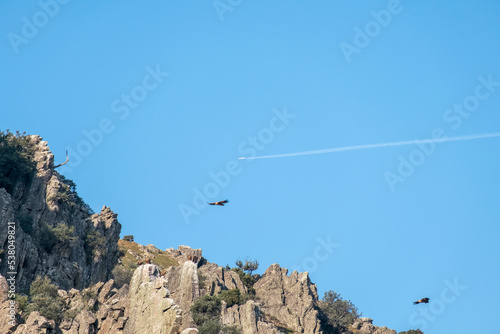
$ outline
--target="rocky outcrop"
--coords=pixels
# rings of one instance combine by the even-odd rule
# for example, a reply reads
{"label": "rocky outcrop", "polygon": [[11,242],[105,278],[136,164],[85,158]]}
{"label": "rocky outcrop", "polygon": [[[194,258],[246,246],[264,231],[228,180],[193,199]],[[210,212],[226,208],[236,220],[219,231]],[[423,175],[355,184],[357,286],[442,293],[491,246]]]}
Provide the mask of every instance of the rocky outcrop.
{"label": "rocky outcrop", "polygon": [[265,322],[263,315],[260,309],[260,304],[256,303],[252,299],[241,305],[234,305],[227,309],[226,303],[222,301],[221,322],[222,324],[228,326],[236,326],[242,330],[242,334],[277,334],[282,332],[282,329],[272,323]]}
{"label": "rocky outcrop", "polygon": [[[31,146],[35,149],[34,159],[36,163],[36,171],[29,182],[16,182],[10,195],[5,189],[0,189],[0,247],[5,249],[7,245],[7,224],[15,221],[16,233],[16,255],[17,287],[18,291],[27,293],[32,281],[38,276],[48,276],[54,284],[65,290],[73,288],[82,289],[92,284],[110,279],[112,270],[119,257],[117,245],[121,228],[114,213],[108,207],[103,207],[101,213],[92,215],[85,203],[80,199],[74,190],[74,184],[63,177],[52,167],[54,158],[46,143],[39,136],[30,136]],[[49,233],[58,226],[66,226],[70,233],[59,238]],[[0,272],[7,272],[7,262],[3,260],[0,264]]]}
{"label": "rocky outcrop", "polygon": [[163,277],[159,277],[159,271],[157,266],[149,264],[138,267],[131,280],[129,294],[130,306],[127,310],[126,315],[128,319],[123,332],[129,334],[150,333],[167,334],[180,332],[182,321],[182,310],[174,301],[170,296],[170,292],[167,288],[167,279]]}
{"label": "rocky outcrop", "polygon": [[90,230],[104,238],[104,247],[97,247],[93,249],[92,260],[93,264],[90,268],[90,282],[94,283],[101,281],[106,281],[110,278],[110,274],[114,267],[118,263],[119,255],[117,243],[120,235],[121,227],[117,219],[117,215],[108,207],[104,206],[99,214],[94,214],[89,218],[93,225]]}
{"label": "rocky outcrop", "polygon": [[[130,284],[116,290],[113,280],[98,283],[83,290],[72,289],[68,291],[58,290],[60,295],[71,312],[58,324],[41,316],[38,312],[32,312],[23,324],[20,317],[16,317],[17,328],[0,321],[0,333],[55,333],[72,334],[89,333],[112,334],[116,333],[133,334],[151,333],[172,334],[182,333],[196,334],[197,330],[191,316],[190,309],[195,300],[199,297],[198,271],[203,270],[207,276],[213,278],[212,283],[218,281],[223,290],[241,285],[239,277],[233,277],[227,269],[210,264],[197,268],[196,264],[190,261],[186,261],[181,265],[169,268],[165,274],[161,274],[158,266],[151,264],[140,265],[135,271]],[[220,321],[223,326],[235,326],[240,329],[242,334],[322,333],[318,316],[316,286],[311,283],[307,274],[294,272],[288,276],[286,269],[275,264],[268,268],[260,280],[254,285],[256,292],[256,300],[247,300],[245,304],[228,307],[223,300]],[[392,329],[374,326],[370,318],[359,318],[352,326],[351,331],[360,334],[397,334]],[[8,314],[7,285],[5,278],[0,276],[0,294],[1,300],[0,319],[6,319]]]}
{"label": "rocky outcrop", "polygon": [[372,324],[373,320],[369,318],[365,317],[357,319],[351,326],[351,329],[356,330],[356,333],[363,334],[397,334],[397,332],[384,326],[385,327],[379,327],[375,326]]}
{"label": "rocky outcrop", "polygon": [[178,249],[170,248],[166,249],[166,251],[171,257],[179,262],[191,261],[198,264],[198,263],[203,264],[204,264],[204,260],[202,256],[202,249],[194,249],[188,246],[183,245],[179,245]]}
{"label": "rocky outcrop", "polygon": [[237,273],[212,263],[208,263],[198,269],[200,274],[201,280],[200,287],[201,295],[216,295],[224,290],[239,289],[242,295],[247,293],[247,289],[241,281],[241,280]]}
{"label": "rocky outcrop", "polygon": [[265,319],[276,324],[278,326],[301,333],[312,334],[316,334],[321,332],[317,303],[318,299],[316,285],[311,283],[307,272],[301,273],[293,272],[288,276],[288,270],[279,266],[278,264],[273,264],[268,268],[260,279],[254,286],[256,292],[256,296],[262,301],[262,310],[265,315]]}
{"label": "rocky outcrop", "polygon": [[30,314],[25,323],[18,326],[15,333],[24,334],[39,334],[52,333],[56,326],[55,321],[49,320],[42,316],[36,311],[35,311]]}

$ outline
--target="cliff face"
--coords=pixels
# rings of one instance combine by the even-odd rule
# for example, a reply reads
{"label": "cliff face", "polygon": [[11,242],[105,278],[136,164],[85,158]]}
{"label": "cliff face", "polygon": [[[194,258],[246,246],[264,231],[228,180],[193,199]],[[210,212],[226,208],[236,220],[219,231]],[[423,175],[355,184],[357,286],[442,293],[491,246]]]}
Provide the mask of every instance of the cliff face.
{"label": "cliff face", "polygon": [[[0,333],[110,334],[115,333],[196,334],[198,330],[190,310],[196,300],[203,296],[215,296],[225,291],[237,289],[247,297],[245,301],[229,306],[223,300],[219,321],[224,326],[231,326],[242,334],[274,334],[289,333],[322,334],[316,285],[311,282],[307,273],[289,272],[277,264],[271,265],[254,285],[255,295],[248,296],[249,289],[236,272],[209,262],[202,255],[202,250],[183,246],[162,251],[152,245],[143,246],[130,241],[119,240],[123,253],[117,248],[121,226],[112,210],[104,206],[99,214],[92,214],[74,190],[74,185],[53,169],[53,155],[39,136],[31,136],[30,140],[35,150],[36,172],[30,180],[16,183],[10,193],[0,188],[0,246],[6,251],[8,244],[7,224],[14,222],[16,227],[16,252],[15,269],[7,268],[5,252],[0,253],[0,273],[17,271],[16,292],[27,294],[31,284],[37,276],[47,276],[59,288],[58,294],[63,300],[64,318],[58,322],[46,318],[36,311],[24,314],[18,303],[8,298],[9,285],[5,277],[0,275]],[[352,327],[352,332],[366,334],[390,334],[395,332],[389,329],[373,326],[369,318],[361,318]],[[118,264],[134,273],[130,282],[117,289],[111,270]],[[10,315],[15,318],[15,325],[9,323]]]}
{"label": "cliff face", "polygon": [[[202,271],[207,278],[205,285],[226,290],[243,285],[238,275],[221,267],[208,263],[201,266],[189,260],[186,260],[178,266],[170,267],[162,276],[158,266],[151,264],[140,265],[135,271],[130,284],[119,289],[113,288],[113,279],[105,283],[100,282],[82,291],[74,289],[67,291],[60,289],[58,294],[63,297],[68,308],[75,311],[76,317],[70,320],[66,319],[59,325],[43,317],[37,312],[32,312],[23,324],[15,327],[0,323],[2,333],[94,333],[108,334],[117,333],[133,334],[152,333],[165,334],[198,332],[192,318],[190,308],[202,291],[216,293],[216,289],[204,290],[199,288],[198,271]],[[221,324],[229,326],[238,326],[243,334],[276,334],[286,331],[301,333],[321,333],[316,307],[317,297],[315,285],[310,283],[307,273],[286,275],[286,270],[275,264],[267,270],[257,294],[256,301],[248,300],[245,304],[228,307],[222,301]],[[0,311],[0,317],[6,318],[8,301],[5,292],[0,295],[3,307]],[[0,277],[0,287],[6,288],[5,278]]]}
{"label": "cliff face", "polygon": [[[117,245],[121,228],[114,213],[108,207],[103,207],[101,213],[92,215],[72,187],[72,182],[65,179],[53,168],[53,156],[46,143],[39,136],[31,136],[30,141],[35,150],[34,159],[36,163],[36,172],[29,182],[16,182],[11,195],[4,189],[0,189],[0,246],[5,250],[7,246],[7,223],[16,222],[16,253],[17,289],[21,292],[28,292],[31,282],[38,276],[47,276],[59,287],[66,290],[73,288],[81,289],[95,283],[108,280],[119,256]],[[0,266],[0,272],[4,273],[11,270],[7,270],[7,262],[3,257]]]}
{"label": "cliff face", "polygon": [[256,295],[266,302],[261,308],[269,318],[278,319],[280,325],[291,330],[308,334],[315,334],[320,332],[320,325],[318,307],[317,308],[318,298],[316,285],[311,283],[307,272],[303,273],[293,272],[288,276],[288,270],[279,266],[278,264],[272,264],[265,272],[262,277],[255,285]]}
{"label": "cliff face", "polygon": [[[72,319],[65,319],[59,324],[45,318],[37,312],[32,312],[25,321],[17,326],[11,326],[5,321],[0,321],[0,333],[58,333],[69,334],[90,333],[111,334],[115,333],[134,334],[152,333],[159,334],[172,334],[176,333],[193,334],[198,332],[193,321],[190,308],[194,301],[202,294],[217,291],[200,289],[198,272],[203,272],[206,278],[204,285],[220,288],[226,290],[243,284],[236,273],[210,263],[195,263],[189,260],[177,259],[181,264],[171,267],[162,274],[157,265],[147,264],[139,266],[135,271],[130,283],[119,289],[115,288],[112,280],[97,283],[84,290],[59,290],[59,295],[63,297],[65,304],[76,316]],[[240,329],[242,334],[322,333],[318,316],[316,286],[310,282],[307,273],[292,272],[288,277],[287,270],[275,264],[268,268],[262,278],[256,283],[256,298],[241,305],[234,305],[229,308],[223,300],[220,321],[225,326],[235,326]],[[350,329],[359,334],[397,334],[394,330],[372,325],[372,320],[368,318],[359,318]],[[0,276],[0,319],[7,319],[8,310],[7,289],[5,278]]]}

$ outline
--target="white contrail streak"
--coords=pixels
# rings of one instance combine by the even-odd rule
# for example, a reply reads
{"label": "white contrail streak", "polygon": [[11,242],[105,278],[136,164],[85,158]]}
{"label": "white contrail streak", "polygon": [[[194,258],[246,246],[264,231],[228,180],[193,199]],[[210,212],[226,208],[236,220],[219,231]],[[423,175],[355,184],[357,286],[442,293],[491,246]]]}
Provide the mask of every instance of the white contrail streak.
{"label": "white contrail streak", "polygon": [[428,139],[404,141],[387,143],[372,144],[352,146],[324,149],[291,153],[273,155],[249,157],[241,157],[238,159],[261,159],[278,158],[296,156],[319,154],[348,151],[395,146],[399,146],[416,144],[435,143],[480,139],[496,137],[500,137],[500,133],[489,133],[485,134],[471,135],[466,136],[448,137],[441,138],[435,139]]}

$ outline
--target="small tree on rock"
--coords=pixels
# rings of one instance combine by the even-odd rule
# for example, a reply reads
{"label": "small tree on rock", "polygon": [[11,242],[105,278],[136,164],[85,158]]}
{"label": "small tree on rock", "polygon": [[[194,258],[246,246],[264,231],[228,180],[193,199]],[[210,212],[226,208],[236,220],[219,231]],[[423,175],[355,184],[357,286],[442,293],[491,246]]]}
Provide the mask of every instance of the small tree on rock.
{"label": "small tree on rock", "polygon": [[134,242],[134,236],[132,235],[125,235],[123,238],[124,241],[133,242]]}
{"label": "small tree on rock", "polygon": [[319,306],[324,317],[323,322],[325,327],[329,328],[334,333],[341,333],[346,332],[348,327],[353,323],[355,319],[359,318],[361,314],[358,311],[357,307],[349,300],[343,300],[339,294],[331,290],[325,293],[319,304]]}
{"label": "small tree on rock", "polygon": [[248,273],[251,275],[252,275],[253,271],[257,270],[259,265],[259,262],[256,260],[252,260],[246,259],[244,263],[240,260],[236,261],[236,263],[235,263],[239,268]]}

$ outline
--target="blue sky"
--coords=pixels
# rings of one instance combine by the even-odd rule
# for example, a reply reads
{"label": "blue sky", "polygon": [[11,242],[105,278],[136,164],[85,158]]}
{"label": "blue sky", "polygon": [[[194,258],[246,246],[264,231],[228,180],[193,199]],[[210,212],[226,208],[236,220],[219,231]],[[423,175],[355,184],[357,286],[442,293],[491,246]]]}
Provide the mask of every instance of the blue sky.
{"label": "blue sky", "polygon": [[[71,162],[59,171],[77,183],[79,193],[97,213],[104,204],[118,213],[123,235],[132,234],[138,243],[153,244],[162,249],[184,245],[202,249],[208,261],[231,266],[237,258],[259,259],[261,273],[274,262],[290,269],[308,270],[321,295],[330,288],[350,300],[378,326],[387,326],[398,331],[421,328],[426,334],[488,332],[496,330],[494,322],[477,320],[499,318],[500,192],[499,138],[442,143],[423,147],[412,145],[278,159],[238,160],[240,156],[277,154],[346,146],[431,138],[436,134],[447,137],[498,132],[500,99],[500,2],[491,0],[474,3],[467,1],[324,1],[308,2],[223,0],[216,2],[173,1],[9,1],[0,2],[0,109],[0,128],[38,134],[47,140],[57,163],[64,162],[66,148],[71,151]],[[226,207],[202,206],[203,201],[230,199]],[[431,298],[431,304],[413,306],[412,301],[425,297]]]}

